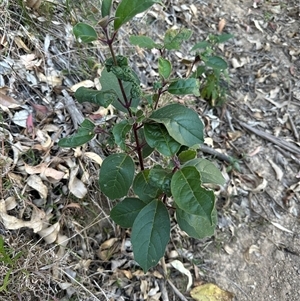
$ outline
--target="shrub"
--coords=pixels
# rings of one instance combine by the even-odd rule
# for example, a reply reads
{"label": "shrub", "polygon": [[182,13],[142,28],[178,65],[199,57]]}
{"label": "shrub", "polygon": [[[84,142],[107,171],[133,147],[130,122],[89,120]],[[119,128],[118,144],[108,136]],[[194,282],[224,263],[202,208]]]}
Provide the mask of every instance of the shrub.
{"label": "shrub", "polygon": [[[75,93],[75,97],[80,103],[87,101],[105,107],[112,105],[120,111],[121,121],[116,123],[109,132],[108,139],[113,146],[114,153],[105,158],[100,169],[99,184],[102,192],[111,200],[118,200],[117,205],[111,210],[110,217],[122,227],[132,228],[131,239],[135,259],[145,272],[150,268],[156,265],[163,255],[170,236],[170,215],[175,213],[178,226],[189,235],[198,239],[213,235],[217,219],[214,192],[204,186],[209,183],[220,185],[225,184],[222,175],[212,162],[197,156],[197,149],[203,142],[204,125],[196,112],[192,109],[177,102],[175,98],[162,106],[162,95],[179,96],[190,94],[197,96],[202,95],[210,99],[218,99],[220,93],[218,87],[221,76],[227,68],[226,62],[220,57],[214,55],[214,46],[229,39],[231,35],[210,36],[208,40],[197,44],[190,50],[196,54],[193,65],[199,64],[195,72],[191,72],[188,78],[173,78],[172,63],[165,57],[168,51],[179,49],[182,43],[190,38],[192,33],[189,29],[167,30],[161,43],[157,43],[149,37],[141,36],[130,36],[130,43],[148,49],[157,48],[161,55],[158,59],[159,80],[154,83],[151,92],[142,90],[138,76],[131,68],[126,56],[116,54],[114,45],[119,29],[136,15],[146,10],[159,1],[122,0],[116,8],[115,15],[111,16],[111,0],[102,0],[102,18],[99,23],[101,31],[98,35],[94,28],[84,23],[77,23],[73,30],[77,39],[86,44],[98,40],[109,47],[111,57],[107,59],[99,80],[102,87],[101,91],[80,87]],[[76,147],[94,139],[95,134],[105,130],[100,126],[96,126],[90,119],[85,119],[76,134],[70,137],[62,138],[58,144],[63,147]],[[160,156],[159,164],[150,165],[147,158],[154,153]]]}

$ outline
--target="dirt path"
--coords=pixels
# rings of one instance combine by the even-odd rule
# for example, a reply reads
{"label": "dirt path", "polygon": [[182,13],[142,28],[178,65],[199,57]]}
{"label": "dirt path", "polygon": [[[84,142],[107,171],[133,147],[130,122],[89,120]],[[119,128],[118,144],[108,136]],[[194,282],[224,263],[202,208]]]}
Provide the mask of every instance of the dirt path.
{"label": "dirt path", "polygon": [[232,93],[228,110],[231,116],[230,123],[226,118],[224,131],[242,131],[241,138],[221,144],[236,156],[244,154],[247,158],[242,165],[242,173],[230,174],[231,182],[224,197],[226,205],[220,203],[220,213],[219,228],[213,242],[201,253],[207,263],[204,269],[210,279],[225,289],[234,293],[237,300],[300,300],[300,277],[299,196],[298,191],[299,173],[299,155],[276,145],[240,126],[239,121],[243,121],[255,128],[275,136],[282,142],[290,142],[299,149],[298,136],[300,125],[299,113],[300,97],[300,41],[299,30],[300,26],[299,5],[296,1],[213,1],[208,4],[198,5],[209,15],[227,19],[227,30],[236,36],[231,49],[227,49],[228,59],[232,64],[231,74]]}

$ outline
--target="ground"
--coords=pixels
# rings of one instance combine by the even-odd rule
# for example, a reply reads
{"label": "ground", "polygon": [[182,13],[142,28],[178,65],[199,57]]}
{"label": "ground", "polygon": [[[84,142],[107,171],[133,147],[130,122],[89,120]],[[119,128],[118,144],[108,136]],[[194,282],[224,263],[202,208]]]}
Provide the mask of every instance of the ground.
{"label": "ground", "polygon": [[[1,202],[0,232],[5,246],[5,252],[0,241],[0,255],[8,254],[9,259],[3,259],[0,268],[0,300],[193,300],[186,288],[188,278],[172,267],[172,262],[179,259],[191,273],[194,286],[208,281],[235,295],[233,300],[262,300],[295,301],[300,299],[299,281],[300,267],[299,207],[300,147],[299,143],[300,69],[300,3],[296,1],[244,1],[230,0],[195,1],[169,0],[163,7],[156,5],[145,15],[135,18],[129,27],[121,31],[119,45],[121,52],[129,52],[132,62],[144,85],[151,84],[150,76],[157,72],[154,66],[155,53],[139,52],[128,43],[128,34],[148,34],[159,39],[167,28],[173,26],[189,28],[194,32],[191,42],[172,58],[175,63],[184,57],[192,44],[205,39],[209,33],[217,34],[219,25],[226,21],[223,31],[235,36],[218,50],[228,63],[230,80],[227,101],[222,107],[212,109],[201,99],[194,99],[194,105],[206,124],[205,135],[212,140],[211,148],[219,152],[234,157],[239,161],[240,171],[230,170],[228,164],[217,156],[213,159],[225,176],[227,184],[217,192],[218,224],[214,236],[203,240],[188,239],[174,224],[171,241],[167,248],[165,260],[169,275],[168,281],[162,278],[161,265],[144,275],[134,264],[130,244],[130,232],[119,229],[108,217],[111,205],[96,187],[102,150],[95,145],[74,150],[58,148],[57,142],[61,135],[72,133],[76,122],[70,118],[65,99],[73,100],[71,86],[83,80],[93,80],[98,76],[95,63],[101,63],[107,52],[103,46],[95,45],[91,50],[76,42],[70,30],[76,21],[97,19],[97,10],[91,6],[70,7],[68,2],[45,2],[39,7],[30,8],[21,1],[3,1],[0,7],[3,17],[0,23],[0,99],[2,119],[1,135],[2,199],[6,201],[6,210]],[[75,104],[85,116],[94,112],[96,108]],[[28,125],[28,111],[33,113],[33,122]],[[68,177],[60,178],[62,172],[68,170]],[[207,152],[198,154],[212,159]],[[17,119],[27,120],[24,126]],[[87,66],[94,67],[92,75]],[[22,112],[26,117],[15,114]]]}

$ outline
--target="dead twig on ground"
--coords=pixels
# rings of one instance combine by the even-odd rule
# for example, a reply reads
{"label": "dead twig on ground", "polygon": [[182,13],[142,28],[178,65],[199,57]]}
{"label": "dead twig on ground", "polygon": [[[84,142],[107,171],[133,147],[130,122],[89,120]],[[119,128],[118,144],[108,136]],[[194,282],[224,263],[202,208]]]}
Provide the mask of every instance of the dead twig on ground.
{"label": "dead twig on ground", "polygon": [[240,171],[239,165],[238,164],[238,160],[232,157],[219,152],[213,149],[208,146],[204,145],[200,145],[200,150],[204,153],[212,155],[218,159],[222,161],[224,161],[234,166],[234,168]]}
{"label": "dead twig on ground", "polygon": [[184,301],[188,301],[185,297],[175,286],[169,278],[167,281],[169,285],[170,285],[174,292],[178,297],[180,300]]}
{"label": "dead twig on ground", "polygon": [[64,90],[63,88],[62,93],[64,97],[64,102],[66,109],[68,112],[72,120],[73,124],[75,130],[77,130],[79,125],[84,121],[84,117],[80,111],[78,109],[73,99],[65,89]]}
{"label": "dead twig on ground", "polygon": [[288,142],[278,138],[270,134],[263,131],[257,129],[243,122],[236,120],[241,126],[250,131],[256,135],[277,145],[284,149],[297,155],[300,156],[300,148],[299,148],[292,144]]}

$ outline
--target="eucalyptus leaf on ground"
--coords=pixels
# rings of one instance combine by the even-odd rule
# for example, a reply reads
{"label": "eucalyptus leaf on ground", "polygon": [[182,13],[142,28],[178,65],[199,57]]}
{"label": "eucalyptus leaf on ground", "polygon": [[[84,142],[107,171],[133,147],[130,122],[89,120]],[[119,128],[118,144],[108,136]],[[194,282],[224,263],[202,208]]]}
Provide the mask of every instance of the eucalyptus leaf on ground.
{"label": "eucalyptus leaf on ground", "polygon": [[149,270],[151,267],[155,266],[164,254],[165,250],[170,238],[170,219],[168,211],[163,203],[158,200],[153,200],[140,211],[134,222],[132,229],[131,240],[135,259],[145,272]]}

